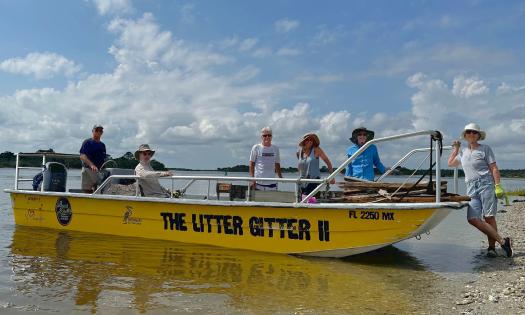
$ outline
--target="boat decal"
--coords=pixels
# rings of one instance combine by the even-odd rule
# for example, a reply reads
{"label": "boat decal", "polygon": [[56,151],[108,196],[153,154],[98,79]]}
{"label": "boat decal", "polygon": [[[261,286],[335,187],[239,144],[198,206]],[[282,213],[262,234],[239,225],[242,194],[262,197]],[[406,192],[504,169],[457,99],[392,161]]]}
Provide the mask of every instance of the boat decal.
{"label": "boat decal", "polygon": [[27,220],[30,220],[39,222],[44,221],[44,217],[43,216],[38,214],[37,211],[41,211],[41,209],[34,209],[28,208],[30,209],[27,209],[25,216]]}
{"label": "boat decal", "polygon": [[129,206],[126,206],[126,210],[123,216],[123,224],[135,224],[139,225],[142,224],[142,219],[140,218],[136,218],[132,216],[133,214],[133,207]]}
{"label": "boat decal", "polygon": [[350,219],[373,220],[395,221],[395,212],[389,211],[384,211],[362,210],[349,210],[348,215]]}
{"label": "boat decal", "polygon": [[329,232],[329,221],[319,220],[318,222],[319,240],[328,242],[330,241]]}
{"label": "boat decal", "polygon": [[72,209],[70,203],[68,199],[64,197],[60,197],[57,201],[55,207],[56,214],[58,222],[63,226],[67,226],[70,222],[72,217]]}
{"label": "boat decal", "polygon": [[[245,234],[243,224],[245,221],[241,216],[202,214],[191,214],[191,216],[180,212],[161,212],[163,230],[187,232],[224,234],[241,236]],[[249,235],[256,237],[262,237],[280,239],[302,240],[311,241],[311,235],[310,230],[312,225],[308,219],[265,217],[261,217],[253,216],[248,219],[248,225]],[[319,220],[319,241],[330,242],[329,221]]]}

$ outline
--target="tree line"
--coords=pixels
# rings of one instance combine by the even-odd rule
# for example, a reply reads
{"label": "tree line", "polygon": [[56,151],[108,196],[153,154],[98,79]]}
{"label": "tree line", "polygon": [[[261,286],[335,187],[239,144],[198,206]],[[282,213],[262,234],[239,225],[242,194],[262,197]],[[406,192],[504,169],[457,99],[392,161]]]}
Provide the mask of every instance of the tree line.
{"label": "tree line", "polygon": [[[127,152],[119,158],[112,158],[111,155],[107,155],[108,159],[115,161],[116,165],[112,163],[108,163],[106,167],[113,167],[129,169],[134,169],[139,161],[135,159],[133,153]],[[16,154],[6,151],[0,154],[0,167],[14,168],[16,164]],[[49,157],[45,159],[49,162],[50,161],[59,162],[65,165],[69,168],[80,169],[82,166],[80,159],[68,159]],[[42,157],[24,157],[19,160],[20,166],[29,167],[40,167],[42,164]],[[156,170],[167,170],[164,164],[154,159],[150,161],[152,168]],[[52,149],[47,150],[39,150],[35,153],[54,153]]]}

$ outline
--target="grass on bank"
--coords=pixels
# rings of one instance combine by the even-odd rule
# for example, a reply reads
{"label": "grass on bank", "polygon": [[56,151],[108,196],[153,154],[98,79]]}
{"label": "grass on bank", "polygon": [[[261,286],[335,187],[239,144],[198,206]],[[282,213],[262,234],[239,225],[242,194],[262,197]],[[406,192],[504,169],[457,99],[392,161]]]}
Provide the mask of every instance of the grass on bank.
{"label": "grass on bank", "polygon": [[505,193],[509,196],[525,196],[525,188],[521,188],[521,189],[514,190],[510,190]]}

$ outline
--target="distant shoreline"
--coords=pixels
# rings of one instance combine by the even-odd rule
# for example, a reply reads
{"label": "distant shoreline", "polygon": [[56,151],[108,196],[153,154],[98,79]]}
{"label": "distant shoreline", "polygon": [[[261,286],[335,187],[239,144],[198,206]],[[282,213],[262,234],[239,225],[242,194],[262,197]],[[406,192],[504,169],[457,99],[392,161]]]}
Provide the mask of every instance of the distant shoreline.
{"label": "distant shoreline", "polygon": [[[238,173],[248,173],[248,170],[241,170],[224,168],[214,169],[198,169],[180,168],[168,167],[164,169],[173,171],[194,172],[215,172]],[[525,179],[525,174],[514,175],[510,175],[504,173],[510,172],[521,171],[525,170],[500,170],[501,177],[505,179]],[[453,177],[452,172],[454,171],[445,169],[442,172],[442,176],[448,178]],[[289,168],[282,169],[282,173],[296,173],[299,171],[296,169],[291,167]],[[411,173],[406,173],[390,174],[393,176],[407,176],[411,174],[414,170],[407,169]],[[14,166],[10,166],[0,165],[0,169],[13,169],[14,171]],[[328,174],[327,170],[322,169],[320,173],[324,173]],[[465,178],[461,171],[458,178]],[[76,169],[81,170],[77,167],[69,167],[69,169]],[[422,174],[416,173],[417,176]],[[446,174],[450,172],[452,174]]]}

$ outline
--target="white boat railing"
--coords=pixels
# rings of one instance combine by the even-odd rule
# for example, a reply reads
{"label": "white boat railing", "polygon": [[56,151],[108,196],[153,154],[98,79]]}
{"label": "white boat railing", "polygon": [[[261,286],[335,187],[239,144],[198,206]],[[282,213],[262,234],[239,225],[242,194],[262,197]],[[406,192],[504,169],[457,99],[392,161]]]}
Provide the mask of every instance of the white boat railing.
{"label": "white boat railing", "polygon": [[[172,176],[160,177],[157,179],[171,180],[171,193],[170,198],[173,198],[174,187],[174,180],[189,180],[189,182],[179,190],[183,193],[196,181],[208,181],[208,188],[206,198],[210,200],[210,185],[212,181],[248,182],[246,197],[246,201],[250,201],[250,195],[251,187],[250,183],[256,180],[258,182],[270,182],[291,183],[295,184],[295,191],[297,192],[300,184],[315,183],[319,184],[323,182],[323,179],[312,179],[290,178],[264,178],[244,177],[214,176],[177,175]],[[140,177],[136,175],[111,175],[101,184],[93,194],[99,194],[111,183],[113,179],[139,179]],[[140,196],[140,189],[138,184],[136,187],[136,197]],[[299,201],[296,193],[296,202]]]}
{"label": "white boat railing", "polygon": [[[69,158],[73,159],[73,158],[77,159],[81,156],[78,154],[67,154],[51,152],[37,152],[33,153],[17,153],[15,161],[15,185],[14,189],[18,191],[19,183],[22,182],[26,182],[33,181],[33,178],[20,178],[20,170],[23,169],[35,170],[42,171],[47,162],[47,157],[56,158]],[[42,166],[38,167],[24,167],[20,166],[20,157],[42,157]],[[45,177],[43,177],[41,185],[40,191],[44,192],[45,182]]]}
{"label": "white boat railing", "polygon": [[[387,176],[394,172],[396,168],[403,164],[406,161],[415,154],[417,153],[430,151],[430,148],[426,147],[428,148],[421,148],[415,149],[411,151],[408,153],[397,162],[390,167],[392,168],[389,169],[379,177],[376,181],[376,182],[380,182]],[[458,166],[454,167],[453,180],[453,191],[456,195],[458,192]],[[452,150],[453,146],[443,146],[442,149],[445,150]],[[428,159],[429,155],[424,159]]]}
{"label": "white boat railing", "polygon": [[[442,149],[451,150],[450,146],[442,147],[438,147],[438,141],[442,140],[439,131],[431,130],[422,131],[373,139],[369,141],[359,148],[356,153],[343,162],[337,169],[324,179],[281,178],[228,177],[230,176],[210,176],[178,175],[158,178],[171,180],[171,199],[175,188],[175,180],[189,180],[182,188],[177,190],[184,194],[191,185],[198,181],[208,181],[208,186],[206,197],[210,199],[210,186],[212,181],[244,182],[248,183],[246,190],[246,201],[250,201],[252,187],[251,183],[255,181],[260,182],[267,182],[290,183],[295,185],[295,198],[296,202],[304,203],[319,192],[324,187],[328,190],[331,181],[339,174],[343,172],[345,168],[368,148],[373,144],[396,140],[430,135],[432,138],[431,147],[412,150],[392,166],[392,168],[378,179],[379,182],[394,169],[400,165],[417,152],[429,152],[431,149],[435,151],[435,164],[436,188],[441,186],[441,161]],[[79,158],[79,154],[66,154],[50,152],[38,152],[34,153],[16,153],[15,190],[19,190],[19,182],[32,181],[32,178],[20,178],[20,171],[23,169],[42,170],[42,167],[34,167],[20,166],[20,157],[42,157],[42,165],[45,165],[48,157],[59,158]],[[100,194],[106,186],[113,182],[112,179],[137,179],[140,177],[133,175],[111,175],[101,184],[93,194]],[[309,195],[302,198],[299,192],[300,184],[313,183],[319,184]],[[454,168],[454,192],[457,193],[457,187],[458,169]],[[436,193],[436,203],[440,202],[441,196],[441,189],[435,189]],[[140,196],[139,184],[134,195]],[[42,182],[41,191],[44,191],[44,182]]]}
{"label": "white boat railing", "polygon": [[[429,135],[437,139],[441,137],[441,132],[434,130],[427,130],[418,132],[410,133],[373,139],[367,142],[363,145],[350,157],[345,161],[334,171],[329,176],[324,179],[322,184],[317,186],[312,192],[301,200],[302,203],[305,203],[318,192],[321,190],[324,185],[326,185],[340,173],[344,171],[346,167],[360,155],[369,147],[373,144],[390,141],[396,140],[416,137],[420,136]],[[440,170],[436,172],[436,187],[441,187],[441,151],[436,146],[436,170]],[[441,190],[436,188],[436,203],[440,202],[441,196]]]}

